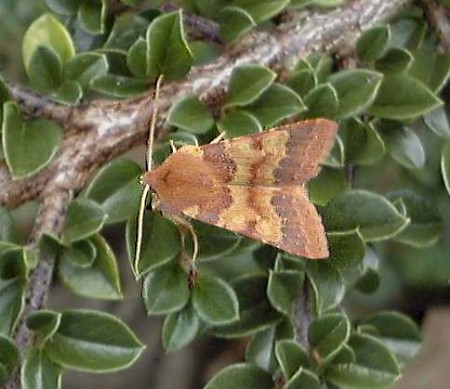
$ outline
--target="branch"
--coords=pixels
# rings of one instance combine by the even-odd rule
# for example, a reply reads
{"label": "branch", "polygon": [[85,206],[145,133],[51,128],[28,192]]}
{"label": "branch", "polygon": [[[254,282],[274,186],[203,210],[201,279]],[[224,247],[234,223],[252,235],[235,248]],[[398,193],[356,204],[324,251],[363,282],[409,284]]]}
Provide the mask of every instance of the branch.
{"label": "branch", "polygon": [[439,40],[442,51],[446,52],[450,52],[450,10],[443,5],[438,4],[432,0],[421,0],[421,3],[426,15],[429,22],[436,32]]}

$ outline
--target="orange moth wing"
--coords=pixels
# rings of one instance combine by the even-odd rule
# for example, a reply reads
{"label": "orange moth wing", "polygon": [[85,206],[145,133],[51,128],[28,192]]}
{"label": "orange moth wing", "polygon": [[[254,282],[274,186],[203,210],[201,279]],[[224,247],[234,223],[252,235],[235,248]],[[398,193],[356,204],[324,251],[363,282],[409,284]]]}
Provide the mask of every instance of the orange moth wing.
{"label": "orange moth wing", "polygon": [[236,138],[202,146],[184,146],[164,161],[162,165],[144,175],[144,179],[156,193],[164,213],[179,216],[184,215],[204,222],[231,230],[272,245],[295,255],[311,258],[328,258],[328,245],[321,219],[312,203],[308,199],[304,183],[315,176],[320,172],[320,164],[329,152],[334,142],[337,124],[327,119],[316,119],[284,125],[258,134]]}

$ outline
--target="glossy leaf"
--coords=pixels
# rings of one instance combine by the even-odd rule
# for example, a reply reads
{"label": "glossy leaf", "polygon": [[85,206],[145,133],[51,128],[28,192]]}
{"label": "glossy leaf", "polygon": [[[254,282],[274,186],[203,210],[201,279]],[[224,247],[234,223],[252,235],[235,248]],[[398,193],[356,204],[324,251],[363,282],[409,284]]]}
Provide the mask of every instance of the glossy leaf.
{"label": "glossy leaf", "polygon": [[301,292],[301,288],[304,278],[304,273],[293,271],[270,271],[267,289],[267,296],[273,307],[280,312],[286,315],[291,314],[293,301]]}
{"label": "glossy leaf", "polygon": [[224,281],[218,278],[204,275],[197,280],[193,290],[193,305],[197,313],[206,323],[214,325],[223,325],[238,320],[239,316],[238,311],[239,308],[237,296],[233,289]]}
{"label": "glossy leaf", "polygon": [[346,70],[334,74],[329,77],[329,81],[335,89],[337,93],[339,102],[338,115],[339,118],[346,118],[357,114],[368,108],[375,99],[383,79],[383,75],[374,71],[364,70]]}
{"label": "glossy leaf", "polygon": [[261,125],[255,117],[249,113],[242,111],[232,111],[234,112],[227,113],[217,124],[219,131],[224,131],[228,139],[240,136],[254,134],[262,131]]}
{"label": "glossy leaf", "polygon": [[[13,373],[14,370],[18,364],[20,355],[18,350],[14,343],[8,338],[0,335],[0,384],[2,384],[9,374]],[[4,377],[2,373],[5,373]]]}
{"label": "glossy leaf", "polygon": [[74,104],[78,103],[82,96],[83,91],[79,83],[75,81],[63,81],[59,88],[53,93],[51,95],[51,99],[62,104]]}
{"label": "glossy leaf", "polygon": [[336,169],[325,167],[323,167],[319,176],[308,182],[307,185],[309,197],[313,203],[323,206],[334,197],[350,188],[350,184],[346,178],[345,173],[343,169]]}
{"label": "glossy leaf", "polygon": [[137,218],[132,218],[128,221],[126,234],[127,240],[127,249],[129,258],[132,263],[135,274],[139,276],[154,270],[158,267],[168,263],[178,255],[180,248],[180,240],[178,231],[175,225],[171,221],[156,213],[148,212],[144,214],[143,239],[141,250],[141,255],[139,259],[135,259]]}
{"label": "glossy leaf", "polygon": [[170,352],[175,351],[183,347],[193,340],[199,331],[200,321],[196,313],[191,304],[188,304],[181,310],[167,316],[164,322],[162,333],[162,340],[163,346],[166,352]]}
{"label": "glossy leaf", "polygon": [[272,84],[276,77],[276,73],[266,67],[258,65],[247,65],[238,67],[232,72],[228,88],[226,99],[226,106],[242,106],[250,104],[260,97]]}
{"label": "glossy leaf", "polygon": [[275,354],[284,376],[287,379],[291,378],[299,368],[303,367],[308,367],[310,363],[308,354],[298,342],[294,340],[290,339],[284,339],[277,342],[275,348]]}
{"label": "glossy leaf", "polygon": [[137,359],[143,350],[143,346],[127,326],[114,316],[97,311],[85,310],[70,310],[62,313],[61,323],[56,334],[52,337],[51,341],[47,342],[45,348],[46,353],[52,361],[75,370],[101,372],[114,371],[128,367]]}
{"label": "glossy leaf", "polygon": [[143,80],[138,79],[125,76],[122,76],[109,74],[95,79],[92,83],[91,89],[107,95],[112,96],[116,98],[122,98],[136,95],[136,94],[144,92],[148,87],[147,83]]}
{"label": "glossy leaf", "polygon": [[386,75],[380,88],[376,98],[372,105],[368,110],[368,113],[374,116],[387,119],[399,120],[412,119],[433,110],[443,104],[441,100],[429,89],[425,85],[413,78],[402,74],[395,74],[391,75]]}
{"label": "glossy leaf", "polygon": [[137,213],[138,205],[141,192],[141,186],[139,183],[139,177],[142,173],[140,166],[131,161],[123,159],[117,159],[105,165],[96,175],[87,188],[85,193],[85,197],[101,205],[102,209],[107,215],[106,223],[114,223],[124,221],[128,219],[130,215]]}
{"label": "glossy leaf", "polygon": [[61,389],[61,383],[62,367],[52,362],[40,348],[33,348],[26,354],[21,371],[21,384],[22,389]]}
{"label": "glossy leaf", "polygon": [[313,89],[317,86],[317,79],[315,74],[313,70],[309,68],[305,68],[297,71],[293,74],[292,78],[288,81],[288,85],[299,95],[303,98]]}
{"label": "glossy leaf", "polygon": [[168,114],[167,120],[169,124],[185,130],[195,134],[203,134],[210,130],[214,124],[214,120],[211,112],[195,97],[187,97],[180,100],[173,104]]}
{"label": "glossy leaf", "polygon": [[364,61],[369,62],[373,61],[381,56],[387,45],[390,37],[390,33],[389,26],[376,26],[364,32],[362,36],[358,40],[356,44],[356,52],[359,58]]}
{"label": "glossy leaf", "polygon": [[187,276],[188,276],[182,268],[177,264],[170,264],[167,266],[161,267],[150,273],[144,278],[143,292],[143,296],[148,314],[166,314],[178,311],[184,307],[189,299],[190,293]]}
{"label": "glossy leaf", "polygon": [[60,254],[61,261],[70,261],[73,265],[84,268],[89,267],[93,264],[97,254],[96,247],[90,240],[81,240],[74,243],[67,247],[63,248]]}
{"label": "glossy leaf", "polygon": [[443,179],[444,183],[448,193],[450,194],[450,141],[447,141],[444,146],[442,151],[441,160],[441,172]]}
{"label": "glossy leaf", "polygon": [[15,179],[19,179],[31,176],[46,166],[51,160],[56,153],[61,136],[61,130],[57,124],[45,119],[36,119],[31,121],[23,122],[18,108],[16,104],[12,102],[8,102],[4,104],[2,135],[2,142],[5,158],[12,175]]}
{"label": "glossy leaf", "polygon": [[450,138],[450,117],[448,107],[444,107],[442,106],[424,115],[424,120],[428,128],[429,128],[437,135],[444,138]]}
{"label": "glossy leaf", "polygon": [[57,312],[48,310],[41,310],[30,313],[26,320],[26,324],[29,329],[35,332],[38,332],[41,338],[41,341],[46,341],[54,335],[58,328],[60,324],[61,318],[61,314]]}
{"label": "glossy leaf", "polygon": [[320,381],[318,377],[311,371],[303,368],[300,368],[289,381],[285,384],[284,389],[319,389],[320,385]]}
{"label": "glossy leaf", "polygon": [[350,269],[361,263],[365,254],[365,244],[360,234],[356,231],[351,231],[347,232],[332,232],[328,233],[328,237],[330,256],[328,260],[333,267],[340,272]]}
{"label": "glossy leaf", "polygon": [[248,12],[243,9],[239,7],[230,6],[222,8],[218,16],[218,21],[220,25],[220,35],[222,39],[226,42],[231,42],[236,40],[254,27],[256,24],[252,17]]}
{"label": "glossy leaf", "polygon": [[105,28],[105,21],[107,10],[108,0],[102,0],[97,2],[95,1],[84,1],[81,5],[78,10],[78,19],[82,27],[89,33],[94,35],[103,33]]}
{"label": "glossy leaf", "polygon": [[62,81],[62,64],[56,52],[45,46],[38,46],[31,56],[27,68],[26,68],[29,79],[38,90],[44,93],[48,93],[53,92],[58,89]]}
{"label": "glossy leaf", "polygon": [[136,41],[130,48],[128,52],[126,57],[127,65],[130,70],[133,74],[135,76],[139,78],[145,78],[146,74],[147,64],[147,45],[146,40],[141,37],[139,37]]}
{"label": "glossy leaf", "polygon": [[336,91],[331,84],[327,83],[318,86],[309,92],[305,97],[305,103],[309,110],[306,113],[306,118],[315,118],[319,117],[328,118],[333,118],[337,114],[339,101],[338,100],[337,92]]}
{"label": "glossy leaf", "polygon": [[382,57],[375,62],[375,68],[385,74],[390,73],[401,73],[407,71],[411,65],[413,61],[413,57],[411,53],[407,50],[399,47],[393,47],[388,49]]}
{"label": "glossy leaf", "polygon": [[233,5],[240,7],[247,11],[257,23],[270,18],[278,13],[284,9],[289,2],[289,0],[257,0],[259,1],[251,0],[233,0]]}
{"label": "glossy leaf", "polygon": [[390,238],[396,235],[409,223],[409,219],[405,217],[388,201],[383,197],[374,193],[362,190],[353,190],[344,193],[336,197],[328,203],[322,214],[324,222],[329,231],[349,231],[358,229],[365,241],[376,241]]}
{"label": "glossy leaf", "polygon": [[123,298],[121,288],[118,267],[116,258],[112,250],[106,242],[99,234],[90,238],[96,249],[96,257],[91,267],[81,267],[69,260],[62,259],[58,268],[59,272],[59,276],[64,285],[77,295],[93,298],[104,299],[119,299]]}
{"label": "glossy leaf", "polygon": [[237,364],[229,366],[221,371],[210,380],[204,389],[230,389],[228,388],[241,389],[255,388],[262,389],[273,389],[273,382],[270,374],[255,366],[250,364]]}
{"label": "glossy leaf", "polygon": [[166,81],[173,81],[178,80],[184,77],[190,69],[192,61],[192,57],[191,52],[185,38],[184,33],[181,11],[162,15],[153,20],[148,29],[146,37],[147,43],[147,76],[150,80],[155,78],[162,74]]}
{"label": "glossy leaf", "polygon": [[100,231],[104,224],[106,219],[106,215],[100,206],[91,200],[83,199],[76,199],[70,203],[66,214],[64,231],[63,236],[63,240],[68,243],[73,243],[87,238]]}
{"label": "glossy leaf", "polygon": [[414,59],[412,66],[408,69],[408,74],[425,84],[433,91],[437,94],[444,87],[450,76],[450,56],[448,53],[442,54],[426,50],[418,50],[413,53]]}
{"label": "glossy leaf", "polygon": [[273,126],[278,122],[286,118],[299,113],[306,109],[300,97],[289,88],[284,85],[276,83],[270,86],[252,105],[247,108],[249,112],[256,116],[256,117],[264,127],[269,128]]}
{"label": "glossy leaf", "polygon": [[68,62],[64,68],[64,77],[68,80],[76,81],[83,87],[88,87],[96,79],[106,75],[109,67],[106,55],[92,52],[85,52],[87,53],[82,53],[75,56]]}

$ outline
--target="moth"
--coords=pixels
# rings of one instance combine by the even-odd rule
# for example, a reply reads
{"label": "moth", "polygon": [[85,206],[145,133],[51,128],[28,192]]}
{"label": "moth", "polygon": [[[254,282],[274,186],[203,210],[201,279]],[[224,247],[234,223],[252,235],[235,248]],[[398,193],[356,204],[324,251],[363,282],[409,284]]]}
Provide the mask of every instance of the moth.
{"label": "moth", "polygon": [[325,258],[329,256],[328,245],[324,228],[319,214],[308,198],[305,183],[319,173],[321,163],[331,150],[337,129],[337,123],[326,119],[315,119],[283,125],[264,132],[200,146],[186,145],[177,150],[159,166],[143,175],[143,180],[155,193],[162,213],[175,218],[191,218],[236,232],[276,247],[293,255],[311,258]]}

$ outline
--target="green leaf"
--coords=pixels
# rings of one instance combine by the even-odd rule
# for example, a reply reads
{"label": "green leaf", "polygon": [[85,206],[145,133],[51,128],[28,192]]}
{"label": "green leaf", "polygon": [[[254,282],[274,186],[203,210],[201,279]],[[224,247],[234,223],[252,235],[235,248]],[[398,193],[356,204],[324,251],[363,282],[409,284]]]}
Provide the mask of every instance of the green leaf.
{"label": "green leaf", "polygon": [[78,9],[79,5],[79,0],[45,0],[45,5],[53,12],[57,14],[64,15],[72,15],[76,13]]}
{"label": "green leaf", "polygon": [[276,73],[266,67],[258,65],[246,65],[235,68],[232,73],[228,87],[225,106],[227,107],[248,105],[258,99],[273,83],[276,77]]}
{"label": "green leaf", "polygon": [[61,137],[61,130],[58,125],[45,119],[37,119],[23,123],[21,115],[17,106],[14,102],[8,102],[4,104],[2,135],[2,143],[6,161],[9,168],[14,179],[19,179],[31,176],[46,166],[51,161],[57,150]]}
{"label": "green leaf", "polygon": [[339,103],[337,93],[333,86],[329,83],[325,83],[318,86],[313,89],[305,96],[304,101],[308,109],[305,116],[307,118],[319,118],[317,117],[326,118],[332,118],[336,115],[338,111],[338,107]]}
{"label": "green leaf", "polygon": [[250,364],[235,364],[224,369],[212,378],[204,388],[205,389],[228,389],[232,388],[237,389],[247,389],[251,388],[266,389],[273,389],[273,382],[270,374],[259,368]]}
{"label": "green leaf", "polygon": [[379,121],[376,125],[378,131],[382,137],[387,148],[391,156],[399,163],[403,166],[409,169],[415,169],[422,168],[425,164],[425,151],[422,145],[420,138],[412,131],[398,122],[383,121]]}
{"label": "green leaf", "polygon": [[60,324],[61,318],[61,314],[57,312],[48,310],[39,310],[31,313],[26,319],[26,324],[29,329],[35,332],[38,332],[41,338],[41,341],[44,342],[50,339],[54,335],[58,328]]}
{"label": "green leaf", "polygon": [[358,119],[353,117],[341,122],[339,134],[344,143],[345,157],[346,162],[364,166],[373,164],[379,161],[384,155],[386,151],[384,142],[372,124],[365,124]]}
{"label": "green leaf", "polygon": [[408,17],[400,18],[396,21],[390,24],[391,30],[391,40],[390,45],[397,47],[404,47],[408,49],[415,49],[419,47],[422,43],[424,38],[427,31],[427,23],[423,19],[422,15],[413,15],[413,17]]}
{"label": "green leaf", "polygon": [[373,327],[376,331],[376,336],[380,338],[387,347],[395,356],[399,364],[402,366],[414,357],[417,353],[421,345],[421,336],[420,331],[411,318],[397,312],[385,311],[387,312],[378,312],[363,320],[363,324]]}
{"label": "green leaf", "polygon": [[239,279],[233,284],[233,288],[239,300],[239,320],[232,324],[214,328],[211,332],[216,336],[228,338],[247,336],[269,327],[281,320],[280,314],[273,309],[266,297],[267,283],[267,278],[264,276],[248,276]]}
{"label": "green leaf", "polygon": [[56,92],[51,95],[51,99],[62,104],[67,104],[72,105],[78,103],[81,98],[83,94],[83,91],[79,83],[75,81],[63,81],[63,82]]}
{"label": "green leaf", "polygon": [[207,64],[215,60],[219,57],[221,53],[219,47],[210,43],[201,40],[197,40],[189,43],[190,50],[192,51],[192,55],[193,59],[192,66],[202,66]]}
{"label": "green leaf", "polygon": [[23,362],[21,373],[21,384],[22,389],[36,389],[40,388],[44,389],[57,389],[61,388],[61,382],[62,368],[50,360],[40,348],[33,348],[28,351]]}
{"label": "green leaf", "polygon": [[68,247],[62,248],[62,252],[60,253],[60,257],[62,261],[69,261],[74,265],[82,268],[86,268],[90,267],[93,263],[95,259],[97,254],[96,247],[90,240],[82,240],[73,243]]}
{"label": "green leaf", "polygon": [[230,6],[222,8],[218,15],[218,21],[220,25],[220,34],[221,38],[224,42],[229,43],[236,40],[253,28],[256,24],[252,17],[248,12],[241,8],[237,7]]}
{"label": "green leaf", "polygon": [[176,263],[159,268],[149,274],[144,278],[143,292],[143,296],[148,314],[158,315],[171,313],[180,310],[185,306],[189,299],[190,294],[187,275],[183,269]]}
{"label": "green leaf", "polygon": [[127,53],[126,59],[128,68],[129,68],[133,75],[139,78],[145,78],[146,74],[147,62],[147,45],[146,40],[141,37],[139,37],[136,41],[130,48]]}
{"label": "green leaf", "polygon": [[319,389],[320,385],[319,378],[312,372],[304,368],[300,368],[289,381],[285,383],[284,389]]}
{"label": "green leaf", "polygon": [[446,84],[450,76],[450,55],[446,53],[442,54],[426,50],[419,50],[413,53],[414,57],[414,61],[408,71],[409,75],[420,81],[429,87],[431,91],[438,93]]}
{"label": "green leaf", "polygon": [[363,34],[358,40],[356,44],[356,52],[359,58],[363,61],[367,62],[371,62],[375,60],[380,57],[386,48],[390,37],[390,30],[388,25],[384,26],[379,26],[373,27],[363,33]]}
{"label": "green leaf", "polygon": [[107,12],[107,8],[108,0],[102,0],[101,2],[91,1],[86,1],[82,2],[78,10],[78,19],[82,28],[91,34],[95,35],[104,33],[105,27],[105,20]]}
{"label": "green leaf", "polygon": [[387,119],[400,120],[412,119],[428,112],[444,104],[433,92],[420,82],[409,76],[401,74],[395,74],[393,75],[386,75],[380,88],[376,98],[372,106],[368,109],[368,113],[374,116]]}
{"label": "green leaf", "polygon": [[63,240],[68,243],[76,242],[87,238],[100,231],[104,224],[106,219],[106,215],[100,206],[95,203],[94,201],[86,199],[76,199],[70,203],[66,214],[64,231],[63,236]]}
{"label": "green leaf", "polygon": [[[4,243],[7,242],[12,242],[16,240],[17,233],[14,225],[14,221],[8,210],[1,206],[0,207],[0,242]],[[2,252],[0,249],[0,254]]]}
{"label": "green leaf", "polygon": [[62,259],[58,268],[59,272],[59,276],[64,285],[74,293],[78,295],[92,298],[105,299],[120,299],[123,297],[120,284],[119,274],[116,257],[107,243],[99,234],[90,239],[95,246],[96,252],[96,257],[91,267],[81,267],[69,260]]}
{"label": "green leaf", "polygon": [[191,304],[188,304],[181,310],[167,316],[164,322],[162,333],[162,340],[163,346],[166,352],[170,352],[175,351],[183,347],[193,340],[199,331],[200,321],[196,313]]}
{"label": "green leaf", "polygon": [[358,229],[365,241],[377,241],[391,238],[399,233],[409,223],[409,219],[405,217],[388,201],[382,196],[363,190],[354,190],[343,193],[331,200],[324,209],[322,215],[324,223],[329,231],[350,231]]}
{"label": "green leaf", "polygon": [[331,365],[326,372],[326,379],[340,388],[351,389],[378,389],[389,388],[400,376],[399,370],[394,358],[385,346],[377,339],[367,335],[361,335],[355,334],[350,338],[349,345],[355,352],[356,360],[354,363],[348,363]]}
{"label": "green leaf", "polygon": [[267,296],[273,307],[280,312],[286,315],[290,315],[293,309],[292,304],[295,298],[301,293],[301,289],[304,279],[304,273],[293,271],[270,271],[269,275],[269,279],[267,287]]}
{"label": "green leaf", "polygon": [[334,266],[326,261],[309,261],[307,264],[307,272],[308,280],[311,286],[314,300],[315,310],[319,315],[338,306],[343,300],[345,292],[345,285],[343,277]]}
{"label": "green leaf", "polygon": [[274,83],[250,106],[248,107],[248,111],[257,117],[257,118],[265,128],[271,127],[281,120],[301,112],[306,109],[300,97],[289,88],[287,86],[276,83]]}
{"label": "green leaf", "polygon": [[379,259],[374,249],[369,246],[366,250],[366,252],[360,265],[355,269],[350,269],[354,271],[347,271],[346,275],[347,281],[349,284],[353,283],[355,289],[362,293],[367,294],[372,294],[379,288],[380,284],[380,278],[378,270],[379,266]]}
{"label": "green leaf", "polygon": [[236,137],[253,134],[261,132],[262,128],[261,125],[255,117],[249,113],[242,111],[234,111],[226,114],[217,124],[219,131],[225,132],[227,138],[230,139]]}
{"label": "green leaf", "polygon": [[262,21],[270,18],[274,16],[280,12],[286,7],[290,0],[233,0],[232,4],[242,8],[250,14],[257,24]]}
{"label": "green leaf", "polygon": [[308,354],[298,342],[292,339],[284,339],[277,342],[275,348],[275,354],[284,376],[286,380],[287,379],[291,378],[299,368],[304,367],[308,367],[310,363]]}
{"label": "green leaf", "polygon": [[442,233],[443,226],[443,222],[436,208],[426,199],[409,190],[404,190],[391,193],[387,198],[395,204],[399,199],[406,211],[406,215],[412,220],[408,225],[395,239],[401,242],[417,247],[423,247],[435,244],[438,240]]}
{"label": "green leaf", "polygon": [[450,138],[450,117],[448,107],[441,106],[434,110],[424,115],[424,120],[428,128],[429,128],[437,135],[441,137],[446,139]]}
{"label": "green leaf", "polygon": [[315,178],[307,183],[307,186],[310,200],[314,203],[323,206],[334,197],[350,188],[350,184],[346,178],[344,170],[331,168],[327,167],[323,167],[320,174]]}
{"label": "green leaf", "polygon": [[38,46],[32,55],[26,68],[29,79],[37,89],[43,93],[48,93],[56,91],[62,83],[62,64],[56,52],[45,46]]}
{"label": "green leaf", "polygon": [[387,50],[383,56],[375,62],[375,66],[376,70],[385,73],[399,73],[406,72],[409,68],[413,61],[413,57],[411,53],[407,50],[399,47],[394,47]]}
{"label": "green leaf", "polygon": [[238,235],[228,230],[203,223],[193,222],[192,224],[197,234],[199,243],[199,258],[203,261],[221,258],[233,252],[238,246],[242,238]]}
{"label": "green leaf", "polygon": [[[0,384],[4,383],[6,379],[14,370],[18,364],[20,355],[18,350],[14,343],[8,338],[0,335]],[[5,372],[5,375],[1,374]]]}
{"label": "green leaf", "polygon": [[129,77],[109,74],[102,77],[97,78],[92,82],[91,89],[117,98],[122,98],[136,95],[143,92],[149,88],[145,81]]}
{"label": "green leaf", "polygon": [[60,325],[57,332],[45,346],[45,352],[52,361],[75,370],[98,372],[114,371],[128,367],[137,359],[143,350],[143,346],[129,328],[122,322],[114,316],[97,311],[85,310],[69,310],[63,312]]}
{"label": "green leaf", "polygon": [[136,232],[137,218],[132,218],[128,221],[126,233],[127,243],[127,249],[129,258],[133,265],[134,272],[137,276],[141,276],[146,273],[154,270],[158,267],[168,263],[178,255],[180,248],[180,240],[178,231],[173,222],[159,214],[151,212],[144,213],[143,238],[141,250],[141,254],[139,259],[135,259]]}
{"label": "green leaf", "polygon": [[444,146],[442,151],[441,160],[441,171],[446,190],[450,195],[450,141],[447,141]]}
{"label": "green leaf", "polygon": [[239,316],[238,311],[239,308],[237,296],[233,289],[224,281],[219,278],[203,275],[198,278],[193,290],[193,306],[198,314],[206,323],[214,325],[223,325],[238,320]]}
{"label": "green leaf", "polygon": [[75,50],[70,34],[60,22],[53,16],[49,12],[40,17],[31,24],[24,36],[22,44],[22,54],[25,67],[27,70],[31,59],[31,58],[39,46],[44,46],[49,48],[56,52],[62,64],[64,64],[74,56]]}
{"label": "green leaf", "polygon": [[94,80],[107,74],[109,65],[108,64],[106,55],[92,52],[85,52],[75,56],[64,66],[64,79],[76,81],[83,87],[89,87]]}
{"label": "green leaf", "polygon": [[328,238],[330,253],[330,257],[328,260],[333,267],[340,272],[350,269],[360,264],[365,254],[365,244],[360,234],[356,231],[352,231],[348,232],[328,233]]}
{"label": "green leaf", "polygon": [[196,96],[187,97],[180,100],[173,104],[168,114],[167,120],[169,124],[180,128],[195,134],[202,134],[208,132],[214,124],[214,119],[211,112],[200,102]]}
{"label": "green leaf", "polygon": [[168,13],[158,17],[151,23],[147,31],[146,37],[147,45],[147,77],[151,80],[156,78],[160,75],[163,75],[166,81],[175,81],[185,77],[191,67],[192,59],[192,55],[184,35],[182,16],[181,10],[177,12]]}
{"label": "green leaf", "polygon": [[317,79],[315,74],[312,68],[307,67],[307,68],[296,71],[288,82],[288,85],[299,95],[303,98],[314,88],[316,87],[317,83]]}
{"label": "green leaf", "polygon": [[383,75],[377,72],[366,70],[346,70],[335,73],[329,77],[329,81],[336,91],[338,96],[339,102],[338,117],[342,119],[358,114],[367,109],[374,101],[383,79]]}
{"label": "green leaf", "polygon": [[341,314],[327,314],[313,320],[308,330],[308,341],[310,345],[312,353],[316,362],[320,365],[329,363],[340,351],[348,340],[350,335],[350,323],[347,317]]}
{"label": "green leaf", "polygon": [[86,198],[94,201],[101,205],[102,209],[107,215],[106,223],[114,223],[124,221],[128,219],[130,215],[137,213],[141,189],[139,182],[139,177],[142,173],[140,166],[132,161],[123,159],[116,159],[102,167],[88,186],[85,193]]}

